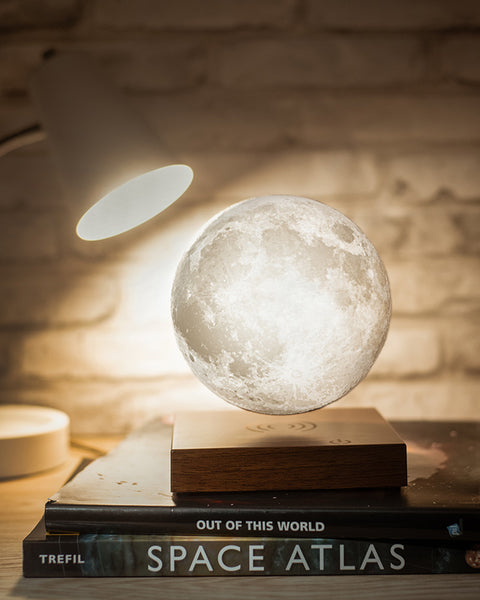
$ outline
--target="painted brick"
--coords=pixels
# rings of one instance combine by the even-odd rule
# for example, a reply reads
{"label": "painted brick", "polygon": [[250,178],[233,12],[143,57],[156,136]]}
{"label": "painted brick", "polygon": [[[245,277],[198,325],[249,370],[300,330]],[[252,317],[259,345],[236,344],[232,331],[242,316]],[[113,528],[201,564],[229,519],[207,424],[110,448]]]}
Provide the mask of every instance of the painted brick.
{"label": "painted brick", "polygon": [[0,388],[0,394],[4,402],[17,402],[28,404],[51,406],[64,411],[70,416],[72,434],[124,434],[157,417],[167,420],[177,413],[188,410],[236,410],[213,394],[192,375],[188,373],[185,377],[163,378],[158,380],[144,381],[110,382],[94,380],[86,381],[73,380],[65,381],[38,382],[35,386],[27,386],[14,390],[8,387]]}
{"label": "painted brick", "polygon": [[480,393],[480,382],[478,378],[464,377],[446,377],[393,381],[385,381],[368,378],[355,388],[335,406],[342,407],[375,406],[386,419],[415,419],[455,421],[474,420],[478,419],[478,400]]}
{"label": "painted brick", "polygon": [[42,3],[35,0],[3,0],[0,4],[0,30],[37,29],[42,28],[70,26],[78,20],[81,10],[81,2],[78,0],[42,0]]}
{"label": "painted brick", "polygon": [[[129,256],[129,262],[124,264],[119,275],[119,284],[121,288],[120,301],[116,311],[108,325],[120,331],[126,328],[133,331],[151,328],[159,338],[165,337],[170,340],[171,335],[170,302],[171,286],[178,262],[188,244],[178,227],[174,229],[178,236],[178,243],[174,245],[170,244],[169,236],[154,235],[145,241],[146,247],[137,251]],[[168,371],[169,362],[167,360],[166,367]]]}
{"label": "painted brick", "polygon": [[9,335],[5,333],[0,333],[0,376],[8,375],[10,368],[10,350],[12,341]]}
{"label": "painted brick", "polygon": [[300,195],[320,199],[330,198],[331,196],[374,193],[379,185],[379,175],[375,158],[371,153],[362,151],[336,150],[313,151],[295,149],[291,150],[264,152],[210,152],[186,154],[183,158],[198,174],[193,183],[193,193],[213,195],[219,199],[223,198],[240,199],[272,193]]}
{"label": "painted brick", "polygon": [[121,87],[141,91],[150,91],[188,88],[202,81],[205,76],[205,53],[202,45],[187,38],[176,38],[167,40],[134,41],[134,52],[132,52],[132,42],[113,42],[91,43],[79,45],[79,49],[84,49],[100,61],[105,70],[110,74],[111,80]]}
{"label": "painted brick", "polygon": [[419,81],[424,73],[426,65],[419,40],[409,37],[373,37],[353,35],[326,35],[314,38],[303,37],[299,38],[244,41],[231,44],[222,48],[218,59],[219,65],[215,70],[214,78],[223,84],[242,87],[273,86],[322,86],[341,87],[356,86],[360,88],[371,86],[385,86],[415,82]]}
{"label": "painted brick", "polygon": [[112,0],[42,2],[42,15],[34,2],[6,0],[0,8],[0,26],[5,33],[0,57],[0,136],[34,122],[39,118],[27,92],[27,81],[43,50],[49,46],[89,52],[129,94],[173,153],[173,160],[191,163],[197,174],[186,195],[153,221],[114,240],[93,244],[75,240],[70,209],[64,206],[44,144],[21,150],[0,159],[0,383],[2,400],[54,405],[70,412],[75,432],[124,432],[153,416],[204,407],[229,408],[192,377],[173,340],[169,315],[170,281],[179,257],[197,231],[215,212],[245,197],[268,193],[292,193],[316,198],[344,212],[364,229],[385,261],[392,285],[394,316],[389,338],[371,374],[344,399],[340,405],[374,405],[388,418],[477,418],[479,387],[478,315],[480,311],[479,263],[480,237],[480,107],[478,51],[479,2],[368,0],[359,4],[344,0],[219,0],[167,2]]}
{"label": "painted brick", "polygon": [[154,97],[145,95],[137,98],[139,108],[169,149],[174,153],[211,150],[254,150],[259,151],[283,148],[288,145],[298,128],[298,109],[295,97],[282,94],[258,91],[239,93],[232,90],[202,90],[192,93],[180,93]]}
{"label": "painted brick", "polygon": [[88,379],[92,378],[109,379],[152,378],[174,373],[184,374],[188,372],[188,368],[177,347],[171,331],[162,331],[149,328],[145,330],[108,330],[97,327],[93,329],[63,330],[52,330],[32,333],[25,336],[18,348],[18,362],[19,376],[43,379],[70,378]]}
{"label": "painted brick", "polygon": [[478,311],[480,307],[480,287],[478,283],[478,274],[480,270],[480,260],[476,257],[448,257],[440,259],[394,260],[385,260],[392,290],[393,307],[394,313],[410,315],[430,313],[447,314],[460,314]]}
{"label": "painted brick", "polygon": [[476,146],[470,147],[466,146],[461,148],[453,147],[443,150],[433,149],[428,152],[415,150],[405,154],[392,157],[386,161],[385,165],[387,185],[392,186],[402,184],[410,189],[409,200],[418,200],[423,201],[431,199],[443,192],[448,191],[462,199],[478,199],[480,195],[480,148]]}
{"label": "painted brick", "polygon": [[133,30],[155,31],[170,30],[226,30],[239,28],[260,27],[282,28],[289,24],[293,18],[296,4],[295,0],[263,0],[259,3],[255,0],[204,0],[200,3],[195,0],[177,0],[177,2],[167,2],[155,0],[137,0],[134,4],[128,0],[94,0],[92,8],[93,22],[96,27],[105,29],[126,31]]}
{"label": "painted brick", "polygon": [[[292,144],[318,146],[358,143],[423,143],[476,142],[480,141],[480,95],[454,95],[443,97],[436,95],[409,96],[404,94],[350,93],[278,91],[265,89],[248,91],[218,90],[214,94],[211,90],[154,97],[146,96],[136,99],[139,107],[171,150],[179,153],[203,150],[273,150],[283,149]],[[473,187],[469,182],[463,186]]]}
{"label": "painted brick", "polygon": [[[45,152],[13,152],[0,158],[0,179],[1,183],[0,206],[1,210],[13,210],[17,211],[26,210],[35,212],[54,208],[59,209],[63,201],[62,192],[57,180],[57,174],[49,154]],[[35,148],[39,148],[42,144],[35,144]]]}
{"label": "painted brick", "polygon": [[4,98],[0,95],[0,136],[12,134],[28,126],[38,122],[38,115],[30,99],[24,96]]}
{"label": "painted brick", "polygon": [[[114,40],[109,42],[71,39],[56,41],[55,48],[60,52],[79,52],[93,57],[100,65],[111,81],[119,87],[145,92],[159,90],[184,89],[196,84],[204,78],[205,66],[205,53],[201,44],[184,37],[167,40],[152,40],[148,41],[138,40],[134,42]],[[52,45],[48,41],[43,43],[11,43],[0,48],[0,64],[5,65],[0,71],[0,93],[12,95],[22,93],[29,94],[29,84],[32,74],[41,62],[43,53]]]}
{"label": "painted brick", "polygon": [[443,47],[441,52],[444,69],[444,74],[452,79],[461,83],[472,84],[476,84],[480,83],[480,67],[478,57],[480,54],[480,40],[478,36],[470,35],[465,36],[457,36],[448,40]]}
{"label": "painted brick", "polygon": [[426,206],[421,209],[410,210],[410,223],[399,251],[403,255],[431,256],[440,255],[448,255],[466,249],[469,243],[464,237],[462,229],[459,225],[458,218],[462,213],[460,209],[455,207],[441,205],[439,206]]}
{"label": "painted brick", "polygon": [[0,63],[2,67],[0,71],[0,94],[12,94],[27,93],[29,79],[35,66],[40,63],[42,52],[46,50],[45,44],[33,43],[26,43],[21,45],[16,44],[10,45],[4,44],[0,49]]}
{"label": "painted brick", "polygon": [[411,95],[400,92],[394,94],[382,93],[353,93],[345,94],[329,92],[305,92],[297,96],[296,110],[299,114],[299,125],[294,138],[299,143],[316,144],[337,143],[404,143],[415,144],[427,142],[446,144],[453,142],[478,142],[480,138],[480,96],[475,94],[446,94],[430,93]]}
{"label": "painted brick", "polygon": [[400,31],[405,30],[436,30],[449,29],[457,27],[474,27],[480,25],[480,8],[477,0],[458,0],[454,3],[450,0],[404,0],[400,3],[396,0],[362,0],[362,2],[352,2],[348,0],[307,0],[308,22],[311,26],[344,30]]}
{"label": "painted brick", "polygon": [[39,214],[17,211],[0,214],[0,262],[37,261],[55,258],[58,254],[58,239],[54,219],[51,214]]}
{"label": "painted brick", "polygon": [[475,206],[468,210],[464,209],[456,214],[453,217],[457,226],[461,232],[463,242],[462,249],[464,252],[478,255],[480,254],[480,206]]}
{"label": "painted brick", "polygon": [[478,374],[480,371],[480,323],[478,319],[459,320],[457,319],[445,322],[442,328],[442,334],[444,342],[446,360],[449,366],[455,369]]}
{"label": "painted brick", "polygon": [[118,304],[118,291],[116,284],[108,274],[92,269],[80,269],[66,265],[62,268],[41,266],[11,269],[3,268],[0,272],[2,283],[2,292],[0,296],[0,326],[62,326],[97,322],[108,317]]}
{"label": "painted brick", "polygon": [[385,345],[371,371],[371,376],[384,377],[410,377],[430,375],[438,371],[441,366],[441,348],[439,335],[433,326],[428,327],[423,324],[414,322],[405,322],[393,319]]}

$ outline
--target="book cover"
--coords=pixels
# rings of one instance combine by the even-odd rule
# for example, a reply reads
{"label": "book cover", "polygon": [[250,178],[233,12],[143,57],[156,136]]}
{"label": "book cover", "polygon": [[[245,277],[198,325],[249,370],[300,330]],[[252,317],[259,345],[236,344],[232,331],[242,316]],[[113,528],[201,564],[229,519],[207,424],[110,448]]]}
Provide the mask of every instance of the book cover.
{"label": "book cover", "polygon": [[96,460],[79,473],[48,501],[45,508],[46,527],[49,532],[58,532],[190,535],[342,538],[373,539],[466,540],[477,542],[480,538],[480,423],[398,422],[393,425],[407,444],[409,480],[407,487],[346,490],[329,490],[195,494],[172,494],[170,490],[169,457],[172,429],[160,421],[154,421],[129,436],[107,455]]}
{"label": "book cover", "polygon": [[393,541],[345,540],[318,538],[279,538],[257,537],[176,536],[144,534],[106,534],[48,535],[42,521],[23,542],[23,571],[25,577],[81,577],[136,576],[251,576],[427,574],[454,573],[480,573],[480,544],[439,544],[411,542],[403,540]]}

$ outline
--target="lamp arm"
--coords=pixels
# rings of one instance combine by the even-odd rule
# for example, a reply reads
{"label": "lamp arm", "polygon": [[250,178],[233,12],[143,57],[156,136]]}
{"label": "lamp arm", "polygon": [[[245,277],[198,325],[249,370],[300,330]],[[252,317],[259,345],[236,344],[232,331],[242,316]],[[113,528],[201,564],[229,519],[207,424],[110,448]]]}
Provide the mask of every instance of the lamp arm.
{"label": "lamp arm", "polygon": [[10,134],[0,139],[0,157],[5,155],[17,149],[45,139],[46,133],[40,124],[36,123]]}

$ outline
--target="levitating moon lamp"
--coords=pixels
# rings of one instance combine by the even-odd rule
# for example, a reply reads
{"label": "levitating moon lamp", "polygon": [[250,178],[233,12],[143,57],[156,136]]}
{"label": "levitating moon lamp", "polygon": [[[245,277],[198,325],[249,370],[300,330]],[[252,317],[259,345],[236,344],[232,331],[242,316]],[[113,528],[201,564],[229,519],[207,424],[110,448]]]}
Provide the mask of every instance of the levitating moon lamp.
{"label": "levitating moon lamp", "polygon": [[344,396],[366,376],[378,355],[386,338],[391,315],[391,299],[387,273],[377,251],[361,230],[343,214],[324,204],[310,199],[292,196],[264,196],[243,201],[228,208],[213,218],[204,228],[180,261],[173,284],[171,308],[175,333],[180,348],[192,371],[209,389],[229,403],[253,412],[281,415],[307,412],[324,406]]}

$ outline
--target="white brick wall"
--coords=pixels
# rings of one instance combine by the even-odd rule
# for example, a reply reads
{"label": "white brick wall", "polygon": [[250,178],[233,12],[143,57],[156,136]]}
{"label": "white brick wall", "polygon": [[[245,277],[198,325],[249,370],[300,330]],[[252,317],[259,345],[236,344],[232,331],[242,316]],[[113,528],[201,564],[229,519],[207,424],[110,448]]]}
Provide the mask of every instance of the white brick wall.
{"label": "white brick wall", "polygon": [[246,197],[270,193],[291,193],[316,198],[344,212],[364,229],[383,257],[391,280],[394,313],[390,333],[382,353],[367,379],[342,400],[342,405],[376,405],[388,418],[478,418],[480,385],[480,87],[480,4],[474,0],[361,0],[177,0],[47,0],[4,0],[0,5],[0,137],[36,121],[38,115],[28,93],[28,80],[46,48],[90,53],[125,92],[177,158],[191,164],[196,174],[192,187],[183,198],[153,222],[114,240],[86,244],[74,236],[72,218],[44,141],[0,159],[0,401],[46,404],[64,409],[71,415],[74,432],[126,431],[154,414],[168,415],[178,410],[226,406],[191,375],[173,341],[169,313],[170,286],[176,263],[197,229],[219,210]]}
{"label": "white brick wall", "polygon": [[435,31],[460,27],[474,27],[480,25],[480,9],[476,0],[457,0],[453,2],[449,0],[404,0],[400,2],[393,0],[364,0],[352,3],[348,0],[308,0],[309,15],[313,26],[344,30],[403,31]]}
{"label": "white brick wall", "polygon": [[241,40],[218,48],[214,57],[218,66],[213,78],[221,85],[243,88],[272,87],[351,87],[392,86],[418,82],[426,71],[426,57],[421,51],[421,40],[412,36],[381,36],[332,34],[320,35],[312,35],[269,39]]}
{"label": "white brick wall", "polygon": [[44,0],[41,4],[35,0],[3,0],[0,6],[0,30],[10,31],[15,30],[50,28],[68,27],[78,19],[82,3],[77,0]]}
{"label": "white brick wall", "polygon": [[72,265],[65,265],[60,268],[47,265],[23,265],[0,268],[2,280],[2,293],[0,297],[0,325],[20,327],[24,326],[55,327],[65,327],[79,325],[90,325],[110,317],[118,304],[119,286],[112,275],[95,269],[91,270]]}
{"label": "white brick wall", "polygon": [[175,3],[155,0],[136,0],[135,4],[127,0],[93,0],[92,5],[92,18],[93,26],[102,30],[129,31],[154,31],[177,30],[210,31],[258,27],[285,28],[291,21],[297,4],[295,0],[241,0],[210,0],[200,3],[196,0],[179,0]]}
{"label": "white brick wall", "polygon": [[448,37],[444,45],[441,50],[444,69],[443,71],[444,75],[452,80],[462,84],[478,84],[480,81],[480,65],[478,60],[478,56],[480,52],[480,41],[476,35],[453,35]]}

